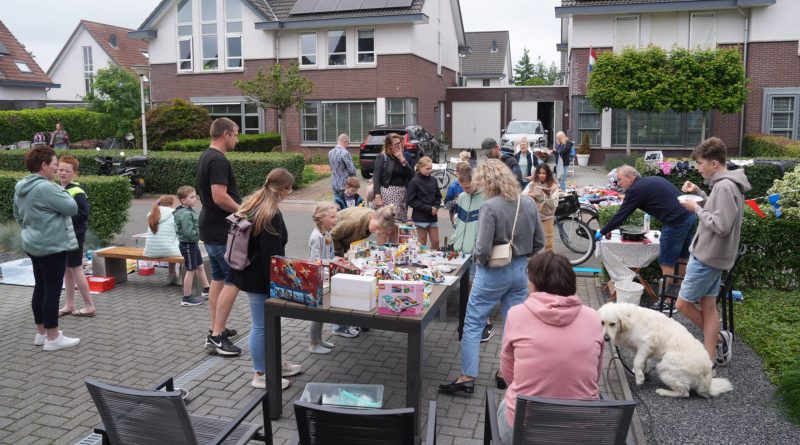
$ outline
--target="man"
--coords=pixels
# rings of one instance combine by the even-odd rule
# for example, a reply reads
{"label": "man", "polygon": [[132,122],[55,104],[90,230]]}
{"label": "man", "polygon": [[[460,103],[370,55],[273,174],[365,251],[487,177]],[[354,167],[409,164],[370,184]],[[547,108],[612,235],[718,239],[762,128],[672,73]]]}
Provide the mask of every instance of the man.
{"label": "man", "polygon": [[490,138],[485,138],[480,146],[484,150],[490,150],[486,158],[501,160],[511,171],[516,178],[521,186],[523,182],[521,170],[517,161],[513,154],[502,150],[494,139]]}
{"label": "man", "polygon": [[345,133],[341,133],[338,138],[338,144],[328,152],[329,163],[332,173],[332,189],[334,198],[339,198],[344,200],[344,193],[346,186],[346,179],[356,175],[356,170],[350,153],[347,149],[350,143],[349,136]]}
{"label": "man", "polygon": [[[731,360],[733,335],[727,331],[721,331],[716,301],[719,291],[722,272],[731,268],[736,260],[744,211],[744,193],[752,189],[742,169],[729,171],[726,164],[727,148],[719,138],[713,137],[704,141],[693,150],[692,157],[700,173],[711,188],[711,194],[707,195],[696,185],[689,181],[685,182],[682,188],[683,192],[697,194],[704,200],[702,206],[694,201],[682,201],[683,206],[699,218],[699,226],[690,247],[691,254],[681,286],[677,303],[677,309],[703,331],[704,345],[713,363],[726,366]],[[699,309],[694,305],[699,301]]]}
{"label": "man", "polygon": [[[623,203],[618,211],[604,227],[596,233],[596,239],[600,240],[603,235],[610,239],[610,232],[620,226],[628,216],[638,208],[662,222],[660,242],[659,264],[664,275],[671,275],[675,273],[675,264],[680,259],[686,260],[689,256],[689,245],[691,241],[695,222],[695,215],[683,208],[677,198],[681,195],[679,190],[665,178],[656,176],[641,177],[638,171],[628,165],[624,165],[617,168],[617,182],[625,191],[625,197]],[[662,307],[653,307],[658,310],[669,311],[669,303]]]}

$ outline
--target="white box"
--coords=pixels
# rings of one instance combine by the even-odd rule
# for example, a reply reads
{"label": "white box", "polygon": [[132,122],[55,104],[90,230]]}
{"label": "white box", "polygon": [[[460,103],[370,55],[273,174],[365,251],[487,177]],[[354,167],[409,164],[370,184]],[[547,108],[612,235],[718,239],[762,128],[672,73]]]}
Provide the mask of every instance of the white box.
{"label": "white box", "polygon": [[376,308],[377,302],[377,279],[373,276],[371,277],[339,273],[335,275],[331,278],[331,306],[341,308],[366,311],[370,311]]}

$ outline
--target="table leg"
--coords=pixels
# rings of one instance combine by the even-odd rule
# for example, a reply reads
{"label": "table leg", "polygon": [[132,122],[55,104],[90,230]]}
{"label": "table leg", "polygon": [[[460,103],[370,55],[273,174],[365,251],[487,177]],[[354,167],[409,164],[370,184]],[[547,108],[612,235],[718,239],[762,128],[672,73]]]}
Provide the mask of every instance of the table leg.
{"label": "table leg", "polygon": [[421,408],[422,375],[422,365],[421,361],[423,344],[423,336],[421,324],[413,331],[408,333],[407,344],[407,352],[408,356],[407,360],[406,387],[406,406],[413,408],[415,413],[414,432],[415,437],[419,439],[419,426],[421,419],[420,406]]}
{"label": "table leg", "polygon": [[458,330],[459,340],[461,340],[462,336],[467,306],[469,297],[470,283],[470,274],[469,270],[471,266],[472,259],[471,258],[467,260],[466,269],[460,279],[459,290],[459,321]]}
{"label": "table leg", "polygon": [[271,419],[275,420],[280,418],[282,410],[281,366],[281,317],[275,315],[269,305],[265,305],[265,357],[267,390],[269,393],[269,412]]}

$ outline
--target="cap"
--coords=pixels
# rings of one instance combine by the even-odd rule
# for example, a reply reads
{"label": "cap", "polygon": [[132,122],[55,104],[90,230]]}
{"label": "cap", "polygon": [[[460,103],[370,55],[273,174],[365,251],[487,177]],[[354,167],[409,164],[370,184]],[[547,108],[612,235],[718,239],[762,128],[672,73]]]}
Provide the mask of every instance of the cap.
{"label": "cap", "polygon": [[497,142],[492,138],[486,138],[482,141],[481,146],[481,148],[485,150],[490,149],[492,149],[498,146]]}

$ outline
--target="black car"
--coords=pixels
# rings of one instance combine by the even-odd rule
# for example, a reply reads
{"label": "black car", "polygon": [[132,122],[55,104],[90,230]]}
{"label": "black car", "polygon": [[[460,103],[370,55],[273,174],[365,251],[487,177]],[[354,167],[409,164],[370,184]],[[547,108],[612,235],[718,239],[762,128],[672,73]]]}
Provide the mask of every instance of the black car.
{"label": "black car", "polygon": [[438,141],[422,127],[417,125],[380,125],[370,130],[360,148],[360,163],[362,176],[369,179],[373,173],[375,160],[382,151],[386,135],[390,133],[397,133],[403,138],[404,150],[410,153],[415,161],[423,156],[429,156],[435,164],[439,162],[440,147]]}

